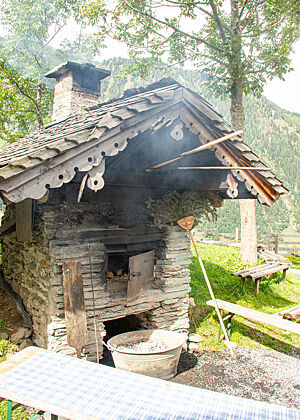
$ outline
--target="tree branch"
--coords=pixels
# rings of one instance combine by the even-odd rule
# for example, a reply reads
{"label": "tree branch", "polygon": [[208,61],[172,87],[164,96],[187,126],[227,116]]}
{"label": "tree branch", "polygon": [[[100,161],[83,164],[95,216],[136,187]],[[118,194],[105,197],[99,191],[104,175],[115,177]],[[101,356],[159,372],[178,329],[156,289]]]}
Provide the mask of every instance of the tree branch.
{"label": "tree branch", "polygon": [[40,114],[40,111],[38,102],[25,91],[24,91],[17,80],[13,78],[9,78],[10,82],[15,85],[21,94],[29,99],[34,105],[36,109],[36,114],[40,129],[43,125],[43,123],[42,118]]}
{"label": "tree branch", "polygon": [[50,39],[46,42],[45,46],[49,45],[50,43],[55,37],[59,32],[66,24],[65,22],[64,24],[60,26]]}
{"label": "tree branch", "polygon": [[175,26],[165,21],[163,21],[145,12],[138,10],[126,2],[128,1],[123,0],[123,1],[130,9],[139,14],[157,22],[165,26],[166,27],[170,28],[188,38],[190,38],[204,44],[210,48],[215,50],[219,52],[223,52],[223,50],[219,48],[214,45],[209,43],[204,39],[200,37],[190,34],[181,30]]}
{"label": "tree branch", "polygon": [[224,43],[228,42],[227,41],[223,28],[223,27],[220,20],[214,0],[209,0],[210,5],[212,9],[214,19],[217,24],[220,34],[221,37]]}
{"label": "tree branch", "polygon": [[[199,10],[207,15],[213,19],[214,19],[214,18],[213,14],[209,12],[203,8],[199,6],[196,5],[195,7]],[[220,23],[224,29],[225,29],[230,33],[231,33],[231,29],[226,25],[222,22],[220,22]]]}
{"label": "tree branch", "polygon": [[240,21],[244,11],[247,4],[248,0],[245,0],[240,12],[238,19]]}

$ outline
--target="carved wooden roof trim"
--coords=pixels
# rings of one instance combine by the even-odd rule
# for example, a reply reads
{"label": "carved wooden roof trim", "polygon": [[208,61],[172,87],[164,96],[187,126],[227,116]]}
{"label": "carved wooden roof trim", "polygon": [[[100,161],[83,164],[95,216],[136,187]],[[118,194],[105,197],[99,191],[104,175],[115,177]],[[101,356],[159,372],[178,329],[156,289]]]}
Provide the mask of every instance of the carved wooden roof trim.
{"label": "carved wooden roof trim", "polygon": [[[39,199],[47,192],[47,188],[57,188],[73,179],[77,171],[89,172],[88,186],[96,191],[105,185],[102,176],[105,170],[105,156],[113,156],[125,149],[128,140],[147,130],[157,131],[163,127],[171,125],[178,118],[190,131],[198,136],[200,145],[233,132],[231,128],[211,105],[199,95],[183,87],[171,79],[163,79],[161,88],[158,82],[136,94],[134,89],[127,92],[125,97],[85,109],[82,113],[71,116],[59,122],[54,123],[0,151],[0,190],[7,199],[13,202],[18,202],[28,198]],[[231,170],[232,175],[244,183],[248,191],[262,203],[270,205],[282,194],[288,192],[271,171],[255,171]],[[215,155],[224,166],[265,166],[240,137],[235,137],[215,146]],[[181,139],[183,126],[178,125],[175,129],[170,127],[170,134],[177,141]]]}

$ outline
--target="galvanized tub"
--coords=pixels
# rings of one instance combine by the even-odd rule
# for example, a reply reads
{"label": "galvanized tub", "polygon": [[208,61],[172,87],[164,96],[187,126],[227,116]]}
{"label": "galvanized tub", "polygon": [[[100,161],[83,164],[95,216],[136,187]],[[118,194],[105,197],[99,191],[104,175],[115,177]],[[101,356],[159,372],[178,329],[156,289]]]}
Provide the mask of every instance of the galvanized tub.
{"label": "galvanized tub", "polygon": [[[182,347],[187,338],[186,332],[178,332],[155,329],[157,330],[143,330],[130,332],[117,335],[112,338],[107,342],[107,346],[111,352],[116,368],[117,368],[162,379],[172,379],[176,374]],[[138,343],[160,343],[164,344],[165,349],[157,351],[147,351],[139,352],[128,349],[118,349],[119,346],[129,347]]]}

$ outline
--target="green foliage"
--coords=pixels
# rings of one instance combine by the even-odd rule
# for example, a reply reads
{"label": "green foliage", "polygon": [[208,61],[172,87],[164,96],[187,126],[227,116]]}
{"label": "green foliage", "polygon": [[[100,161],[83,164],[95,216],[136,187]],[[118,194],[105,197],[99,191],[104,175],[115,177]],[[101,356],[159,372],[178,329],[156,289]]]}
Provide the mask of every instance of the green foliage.
{"label": "green foliage", "polygon": [[[19,70],[23,76],[43,80],[49,82],[47,79],[43,79],[44,74],[52,68],[63,61],[69,60],[74,58],[78,61],[84,61],[91,60],[94,55],[95,51],[92,46],[92,42],[91,38],[86,36],[81,25],[78,33],[73,34],[74,41],[63,40],[59,47],[53,48],[53,44],[63,29],[69,25],[73,13],[70,8],[66,4],[59,0],[47,2],[43,0],[3,0],[0,5],[0,12],[1,22],[7,34],[1,42],[2,49],[9,58],[9,65]],[[74,25],[71,30],[74,31]]]}
{"label": "green foliage", "polygon": [[[277,273],[263,279],[260,283],[260,294],[256,294],[253,279],[246,279],[244,286],[240,278],[232,276],[231,273],[246,267],[240,262],[239,251],[234,248],[202,244],[198,247],[215,294],[216,298],[228,301],[266,313],[275,313],[296,305],[298,301],[300,290],[300,278],[288,275],[286,281],[282,282],[282,273]],[[198,307],[191,311],[191,321],[196,332],[204,338],[200,344],[201,348],[211,350],[225,346],[217,341],[218,331],[218,320],[214,310],[206,305],[206,301],[211,299],[197,258],[194,256],[190,266],[192,295]],[[235,316],[232,323],[233,334],[232,332],[231,340],[240,344],[252,347],[263,345],[288,353],[293,352],[295,347],[300,347],[299,337],[295,334],[285,332],[266,325],[253,322],[241,317]]]}
{"label": "green foliage", "polygon": [[166,193],[161,199],[154,200],[150,198],[146,203],[146,207],[153,218],[156,225],[160,227],[164,224],[175,224],[179,219],[193,215],[197,224],[201,218],[205,217],[209,220],[216,220],[216,209],[215,205],[219,203],[221,199],[219,198],[218,194],[213,193],[193,192],[189,192],[179,193],[175,191]]}
{"label": "green foliage", "polygon": [[288,255],[287,258],[291,261],[292,265],[291,263],[291,268],[300,270],[300,259],[299,255],[298,257],[294,255]]}
{"label": "green foliage", "polygon": [[27,135],[31,131],[42,126],[50,121],[49,115],[51,109],[50,105],[52,102],[52,90],[35,80],[23,77],[18,71],[10,67],[5,59],[0,57],[0,140],[8,142],[14,141]]}
{"label": "green foliage", "polygon": [[[96,51],[92,38],[84,33],[84,26],[81,21],[79,32],[73,34],[73,42],[64,38],[55,49],[52,45],[62,30],[68,25],[73,13],[70,8],[64,2],[57,0],[49,2],[42,0],[3,0],[0,4],[1,31],[6,31],[5,38],[0,38],[0,140],[10,142],[23,137],[36,128],[40,128],[50,121],[53,91],[53,81],[45,78],[44,74],[52,68],[64,61],[73,60],[80,62],[93,61]],[[71,30],[74,31],[74,24]]]}
{"label": "green foliage", "polygon": [[205,0],[201,3],[184,0],[177,2],[165,0],[159,2],[128,0],[118,0],[114,2],[106,2],[95,0],[82,5],[82,14],[98,27],[99,44],[103,45],[106,34],[115,39],[125,42],[129,49],[130,57],[134,59],[134,64],[131,69],[144,76],[151,73],[156,62],[161,66],[163,61],[167,61],[169,66],[191,61],[207,75],[207,82],[216,96],[229,95],[234,102],[240,91],[246,93],[261,94],[266,78],[281,77],[290,70],[290,55],[293,43],[299,37],[299,4],[293,0],[276,0],[259,2],[255,0],[237,0],[225,1]]}

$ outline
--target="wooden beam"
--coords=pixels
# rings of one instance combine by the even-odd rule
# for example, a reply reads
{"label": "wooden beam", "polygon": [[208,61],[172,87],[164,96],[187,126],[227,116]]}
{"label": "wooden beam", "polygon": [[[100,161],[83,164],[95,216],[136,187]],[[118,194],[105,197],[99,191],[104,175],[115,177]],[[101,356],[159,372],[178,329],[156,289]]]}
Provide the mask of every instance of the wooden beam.
{"label": "wooden beam", "polygon": [[190,155],[191,154],[208,149],[209,148],[213,147],[217,144],[224,141],[232,138],[242,134],[244,132],[241,130],[234,132],[224,136],[218,139],[212,141],[208,143],[202,145],[196,148],[186,152],[182,153],[182,156]]}
{"label": "wooden beam", "polygon": [[84,302],[83,285],[81,265],[80,261],[65,261],[62,263],[63,279],[64,303],[67,335],[67,344],[76,349],[77,357],[80,358],[81,356],[82,347],[87,344],[87,325],[85,307]]}
{"label": "wooden beam", "polygon": [[208,149],[219,143],[237,136],[243,133],[243,132],[244,131],[240,130],[222,137],[205,144],[186,152],[184,152],[179,156],[171,160],[165,161],[153,166],[152,167],[145,170],[146,171],[148,171],[152,169],[156,169],[173,162],[182,158],[187,155],[194,154],[194,153]]}
{"label": "wooden beam", "polygon": [[176,169],[183,170],[251,170],[255,170],[259,171],[270,170],[270,168],[252,167],[237,166],[235,167],[215,166],[207,166],[209,167],[204,166],[202,167],[179,167]]}
{"label": "wooden beam", "polygon": [[[249,319],[253,321],[262,323],[291,332],[298,334],[300,334],[300,325],[294,322],[281,319],[276,315],[272,315],[268,314],[255,310],[225,301],[217,299],[218,307],[223,310]],[[214,304],[212,300],[206,302],[207,305],[214,307]]]}
{"label": "wooden beam", "polygon": [[32,213],[33,204],[32,199],[28,198],[16,204],[16,228],[17,240],[23,242],[27,241],[32,242],[32,225],[33,211]]}

